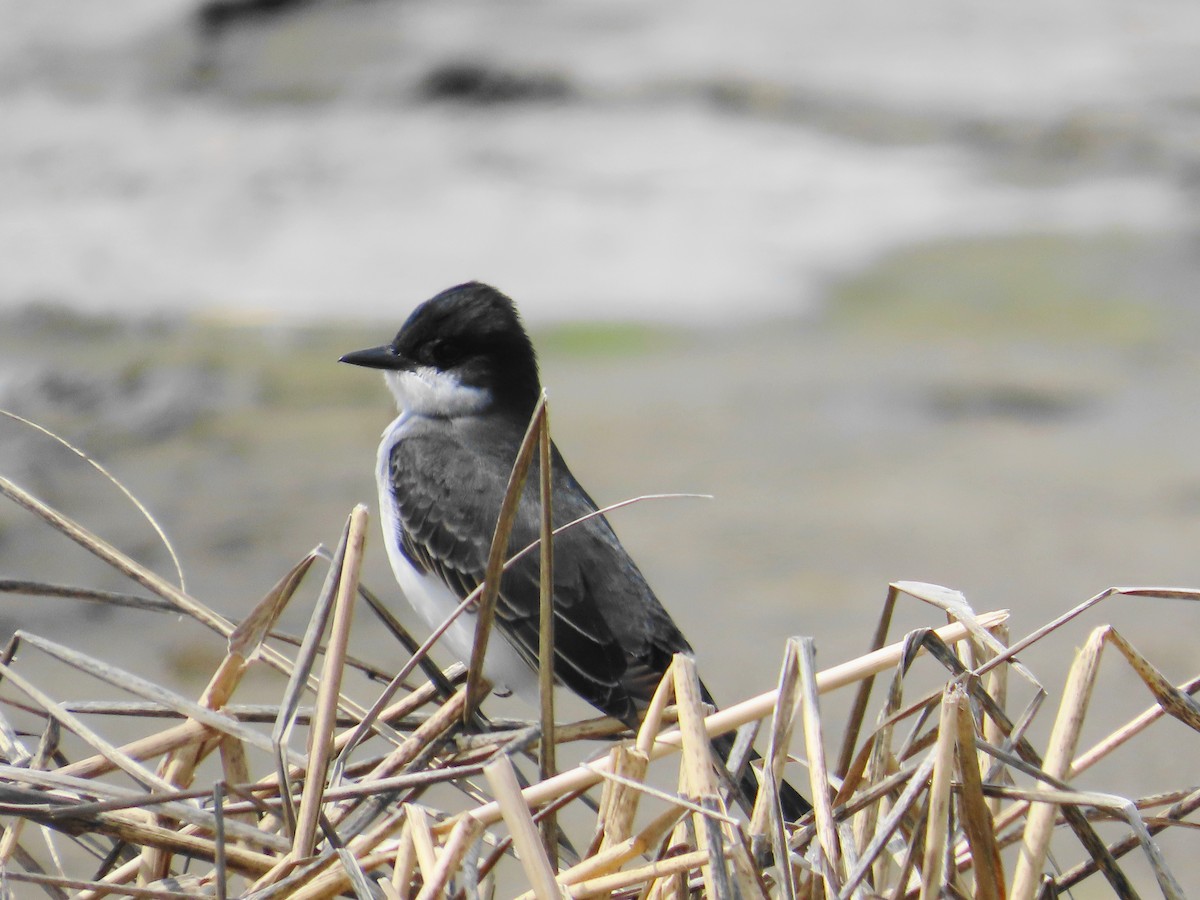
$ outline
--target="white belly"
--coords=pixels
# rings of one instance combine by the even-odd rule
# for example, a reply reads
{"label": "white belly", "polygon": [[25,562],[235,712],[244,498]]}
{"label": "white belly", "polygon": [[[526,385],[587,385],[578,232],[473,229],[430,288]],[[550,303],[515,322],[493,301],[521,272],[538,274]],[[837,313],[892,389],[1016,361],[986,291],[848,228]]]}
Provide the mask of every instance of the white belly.
{"label": "white belly", "polygon": [[[414,568],[401,551],[399,541],[401,526],[390,486],[388,452],[407,420],[402,413],[385,431],[379,449],[376,472],[384,543],[395,578],[409,603],[432,630],[438,628],[460,604],[460,599],[434,575],[423,573]],[[484,664],[484,674],[498,692],[516,694],[534,707],[538,708],[538,686],[536,674],[498,630],[490,636]],[[476,623],[476,614],[469,611],[461,613],[438,641],[457,660],[468,663],[473,649]]]}

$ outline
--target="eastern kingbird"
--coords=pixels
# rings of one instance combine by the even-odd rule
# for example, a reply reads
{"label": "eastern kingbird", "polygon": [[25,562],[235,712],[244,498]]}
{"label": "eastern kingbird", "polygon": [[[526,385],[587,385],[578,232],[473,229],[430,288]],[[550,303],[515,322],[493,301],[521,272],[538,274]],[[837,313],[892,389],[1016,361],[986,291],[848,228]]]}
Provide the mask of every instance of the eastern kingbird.
{"label": "eastern kingbird", "polygon": [[[345,354],[340,361],[382,370],[400,413],[383,433],[376,472],[385,545],[394,574],[408,600],[431,627],[437,627],[482,580],[498,515],[518,449],[541,393],[536,354],[511,299],[488,285],[472,282],[449,288],[416,308],[390,344]],[[634,728],[675,653],[694,652],[602,515],[592,517],[556,535],[554,545],[555,676],[601,711]],[[497,601],[496,627],[503,640],[490,640],[483,673],[498,690],[515,692],[538,707],[537,655],[539,646],[539,555],[527,554],[504,573]],[[596,504],[573,476],[556,447],[552,447],[551,497],[554,527],[596,513]],[[521,500],[508,547],[511,555],[539,538],[540,513],[537,492],[527,491]],[[444,635],[444,644],[462,661],[470,658],[474,637],[473,616],[461,615]],[[811,807],[786,784],[780,789],[786,818],[794,821]],[[714,740],[716,749],[726,755],[734,740],[730,734]],[[757,783],[749,772],[742,786],[752,799]],[[536,453],[528,479],[538,482]]]}

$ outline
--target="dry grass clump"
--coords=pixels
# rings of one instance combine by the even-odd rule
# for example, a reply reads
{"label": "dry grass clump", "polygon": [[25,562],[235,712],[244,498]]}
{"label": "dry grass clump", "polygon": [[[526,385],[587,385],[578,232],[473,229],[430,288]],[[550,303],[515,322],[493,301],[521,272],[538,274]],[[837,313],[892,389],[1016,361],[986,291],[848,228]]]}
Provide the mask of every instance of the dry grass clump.
{"label": "dry grass clump", "polygon": [[[1035,897],[1103,878],[1118,896],[1137,896],[1122,864],[1129,853],[1146,862],[1164,897],[1184,897],[1153,835],[1187,821],[1200,800],[1197,786],[1138,800],[1072,788],[1076,776],[1136,738],[1165,713],[1200,728],[1200,709],[1190,697],[1200,680],[1174,687],[1112,627],[1097,628],[1075,658],[1049,737],[1039,749],[1028,736],[1047,694],[1015,655],[1035,643],[1055,640],[1056,628],[1115,593],[1199,599],[1195,591],[1107,590],[1009,647],[1003,611],[976,615],[957,592],[916,582],[892,584],[868,654],[817,672],[811,639],[787,641],[776,688],[715,713],[701,705],[692,660],[677,656],[636,736],[607,719],[555,726],[549,695],[539,723],[488,723],[475,709],[487,688],[474,665],[439,672],[428,666],[423,645],[367,707],[355,701],[343,681],[366,666],[348,654],[358,598],[394,628],[382,606],[358,582],[368,516],[361,506],[351,513],[303,640],[292,643],[272,635],[274,623],[320,555],[314,551],[286,574],[244,622],[232,623],[2,477],[0,490],[149,591],[147,612],[167,607],[193,618],[227,641],[226,653],[196,700],[28,632],[15,635],[0,660],[0,815],[0,872],[8,896],[97,897],[480,897],[484,896],[678,898],[697,892],[714,897]],[[1102,654],[1110,646],[1140,676],[1155,704],[1084,752],[1077,748]],[[127,703],[84,704],[50,696],[13,660],[19,646],[133,695]],[[729,791],[760,727],[767,738],[761,790],[751,811],[738,811]],[[232,702],[250,666],[275,668],[287,683],[276,704],[253,707]],[[949,621],[887,642],[893,609],[906,596],[928,603]],[[858,693],[831,760],[823,753],[832,725],[821,717],[820,694],[853,685]],[[815,809],[798,823],[781,820],[777,786],[785,771],[812,798]],[[605,755],[557,770],[554,749],[572,741],[615,739]],[[531,454],[546,447],[545,407],[541,407],[510,489],[518,492]],[[143,735],[118,747],[91,723],[97,720],[138,724]],[[708,737],[742,728],[730,760],[714,763]],[[483,629],[503,559],[499,553],[476,601]],[[1013,676],[1032,686],[1033,701],[1011,710],[1009,684]],[[1103,840],[1095,828],[1104,819],[1123,825],[1116,839]],[[72,595],[72,590],[25,584],[8,589]],[[888,681],[872,709],[872,682],[882,674]],[[550,553],[553,536],[545,522],[540,552]],[[502,514],[496,544],[508,543]]]}

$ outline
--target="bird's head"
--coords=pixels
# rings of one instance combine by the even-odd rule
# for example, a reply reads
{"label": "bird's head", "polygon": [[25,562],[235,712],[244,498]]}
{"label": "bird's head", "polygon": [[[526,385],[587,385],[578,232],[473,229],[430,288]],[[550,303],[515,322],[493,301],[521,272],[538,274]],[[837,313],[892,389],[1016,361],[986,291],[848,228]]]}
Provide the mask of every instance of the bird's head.
{"label": "bird's head", "polygon": [[340,361],[381,370],[401,409],[410,414],[448,418],[479,414],[495,409],[530,415],[540,395],[540,382],[535,351],[511,299],[486,284],[470,282],[447,289],[416,307],[390,344],[347,353]]}

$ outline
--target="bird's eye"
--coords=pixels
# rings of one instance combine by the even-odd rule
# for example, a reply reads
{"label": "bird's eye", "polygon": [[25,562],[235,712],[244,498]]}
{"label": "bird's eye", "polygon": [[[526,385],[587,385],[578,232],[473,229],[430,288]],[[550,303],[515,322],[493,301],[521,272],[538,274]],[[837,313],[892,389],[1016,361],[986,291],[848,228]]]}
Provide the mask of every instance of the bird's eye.
{"label": "bird's eye", "polygon": [[454,341],[446,339],[438,339],[428,344],[427,354],[431,363],[441,369],[447,369],[452,367],[462,360],[464,353],[462,346]]}

